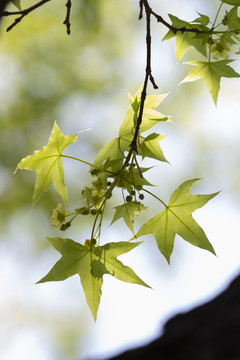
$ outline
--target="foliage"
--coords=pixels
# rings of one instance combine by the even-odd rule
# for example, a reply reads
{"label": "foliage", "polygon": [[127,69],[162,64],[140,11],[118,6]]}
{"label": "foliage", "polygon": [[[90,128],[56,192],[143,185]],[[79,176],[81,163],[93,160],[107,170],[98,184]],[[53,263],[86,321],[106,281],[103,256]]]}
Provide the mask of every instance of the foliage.
{"label": "foliage", "polygon": [[51,183],[54,183],[55,188],[62,197],[66,204],[68,205],[68,200],[67,191],[64,182],[64,176],[62,163],[61,158],[63,150],[71,143],[75,142],[77,138],[77,135],[71,136],[64,136],[60,130],[56,123],[55,123],[50,137],[47,146],[43,147],[40,151],[37,151],[32,155],[24,159],[18,164],[17,169],[22,169],[35,170],[38,175],[35,187],[33,198],[33,204],[35,204],[43,193],[48,189]]}
{"label": "foliage", "polygon": [[[137,155],[133,154],[127,164],[124,153],[128,151],[140,104],[141,88],[134,96],[129,96],[131,106],[120,128],[119,137],[108,143],[99,153],[95,161],[91,166],[92,186],[84,188],[82,195],[83,206],[71,212],[65,211],[60,204],[54,210],[51,218],[53,226],[63,231],[67,230],[78,216],[87,216],[94,217],[91,238],[86,240],[82,245],[70,239],[56,238],[48,238],[49,241],[63,256],[52,269],[40,282],[64,280],[77,273],[79,274],[88,304],[95,320],[100,300],[102,283],[104,274],[109,274],[121,280],[147,286],[129,267],[125,268],[115,257],[129,251],[141,243],[126,242],[110,243],[100,246],[100,241],[103,215],[109,198],[111,198],[114,189],[121,188],[123,204],[115,207],[115,212],[111,224],[122,217],[134,235],[134,218],[147,208],[143,204],[144,192],[157,197],[145,188],[151,185],[142,175],[150,169],[139,167]],[[160,250],[169,262],[173,246],[174,237],[177,233],[194,245],[215,253],[205,234],[198,224],[191,218],[191,213],[202,206],[217,194],[205,195],[191,195],[187,193],[191,185],[196,180],[191,180],[180,186],[173,194],[168,205],[158,199],[165,206],[165,210],[145,223],[134,237],[135,238],[154,232]],[[76,141],[76,136],[64,136],[55,122],[48,144],[23,160],[18,164],[17,169],[27,168],[36,171],[38,175],[33,198],[33,203],[35,203],[52,182],[63,199],[67,203],[61,157],[72,157],[62,154],[63,150],[72,142]],[[160,134],[153,133],[145,138],[141,134],[152,127],[160,121],[167,121],[168,117],[161,114],[153,109],[164,96],[147,96],[142,125],[139,136],[140,151],[138,156],[153,158],[163,162],[166,160],[158,144]],[[84,160],[75,158],[76,161],[84,162]],[[145,147],[141,145],[145,143]]]}
{"label": "foliage", "polygon": [[62,254],[62,258],[58,261],[46,276],[39,281],[39,283],[50,281],[59,281],[64,280],[76,274],[79,274],[86,298],[88,304],[94,318],[96,320],[101,294],[101,290],[103,282],[103,275],[108,274],[120,280],[131,283],[147,286],[134,272],[131,268],[123,265],[117,258],[118,256],[128,252],[140,244],[141,242],[135,243],[123,242],[105,244],[104,246],[98,246],[89,239],[87,239],[84,245],[75,242],[70,239],[64,239],[57,237],[59,238],[47,238],[54,248]]}
{"label": "foliage", "polygon": [[[204,80],[216,105],[222,77],[240,77],[229,64],[234,60],[228,58],[230,51],[239,44],[240,20],[238,13],[239,0],[221,1],[213,22],[207,15],[199,13],[191,23],[170,14],[171,23],[166,22],[160,15],[153,11],[147,0],[141,0],[139,19],[146,15],[146,44],[147,54],[145,78],[143,84],[134,96],[129,94],[130,105],[119,131],[118,137],[110,141],[101,149],[93,163],[62,153],[68,145],[76,141],[77,135],[64,135],[55,122],[48,144],[33,154],[21,160],[16,169],[34,170],[38,173],[33,198],[34,205],[52,183],[68,207],[67,190],[64,181],[64,175],[61,157],[70,158],[89,166],[92,179],[91,185],[85,186],[82,192],[82,206],[70,211],[63,209],[62,204],[58,204],[51,217],[52,225],[61,231],[66,231],[75,219],[85,216],[94,219],[90,237],[81,244],[67,238],[54,237],[48,239],[55,249],[61,253],[61,258],[40,282],[64,280],[75,274],[79,274],[89,308],[96,321],[104,275],[110,275],[122,281],[148,286],[144,281],[139,278],[131,268],[122,264],[117,257],[133,249],[142,243],[131,241],[145,235],[153,234],[160,251],[169,263],[173,248],[176,233],[191,244],[216,254],[214,249],[203,230],[193,218],[192,213],[203,206],[219,193],[195,195],[189,193],[191,186],[197,179],[187,180],[175,190],[170,198],[168,205],[147,188],[153,186],[144,176],[150,169],[140,164],[145,158],[162,162],[167,162],[159,143],[167,136],[151,131],[154,126],[170,120],[168,116],[162,114],[156,109],[167,95],[147,95],[147,88],[150,81],[155,89],[158,88],[151,71],[151,18],[155,17],[159,23],[167,27],[168,31],[163,40],[175,37],[175,49],[177,61],[181,60],[187,50],[192,46],[205,60],[194,59],[186,64],[194,66],[183,82],[194,81],[200,79]],[[122,217],[134,236],[130,241],[113,242],[101,245],[104,213],[109,201],[118,190],[122,194],[122,203],[115,206],[115,212],[110,225]],[[143,202],[145,195],[151,196],[159,201],[164,208],[160,213],[145,222],[135,234],[134,225],[135,216],[147,209]],[[12,1],[19,9],[19,17],[7,28],[8,32],[29,13],[47,1],[40,2],[30,8],[21,11],[20,1]],[[70,17],[71,1],[68,0],[65,23],[68,35],[70,33]],[[221,21],[217,22],[226,4],[225,13]],[[9,12],[6,16],[13,15]]]}

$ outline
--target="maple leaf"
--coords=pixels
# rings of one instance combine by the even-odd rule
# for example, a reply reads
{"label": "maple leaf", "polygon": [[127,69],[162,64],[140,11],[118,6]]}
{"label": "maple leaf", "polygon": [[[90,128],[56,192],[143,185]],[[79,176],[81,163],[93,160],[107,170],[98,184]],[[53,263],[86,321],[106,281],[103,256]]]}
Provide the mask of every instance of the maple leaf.
{"label": "maple leaf", "polygon": [[240,77],[240,76],[234,69],[226,65],[234,60],[222,60],[213,62],[197,61],[193,61],[185,63],[195,67],[187,76],[182,82],[194,81],[202,78],[206,83],[216,105],[220,86],[220,81],[221,77],[231,78],[236,77]]}
{"label": "maple leaf", "polygon": [[240,6],[240,0],[221,0],[222,2],[230,5]]}
{"label": "maple leaf", "polygon": [[[132,141],[139,111],[141,100],[142,85],[133,97],[130,93],[129,96],[129,100],[131,105],[128,110],[119,131],[119,137],[113,139],[106,144],[100,151],[94,161],[94,165],[98,166],[102,165],[105,161],[109,161],[112,165],[107,168],[110,171],[117,172],[121,168],[124,158],[124,152],[127,151],[128,153]],[[155,109],[163,100],[166,96],[166,93],[161,95],[152,95],[146,96],[143,113],[142,122],[140,128],[140,133],[150,129],[160,121],[165,121],[169,120],[169,117],[160,113],[160,112]],[[163,154],[160,155],[161,150],[159,146],[155,145],[154,144],[155,152],[154,158],[158,157],[164,158]],[[159,135],[159,141],[164,138],[160,135]],[[150,139],[146,140],[149,141]],[[165,161],[167,160],[160,160]]]}
{"label": "maple leaf", "polygon": [[210,21],[210,18],[207,16],[198,12],[197,12],[200,16],[193,21],[191,22],[194,23],[196,22],[201,24],[202,25],[208,25]]}
{"label": "maple leaf", "polygon": [[203,38],[198,36],[198,37],[193,33],[187,32],[183,33],[179,31],[176,34],[175,50],[177,62],[179,62],[185,53],[188,48],[192,46],[202,54],[206,57],[206,42],[203,42]]}
{"label": "maple leaf", "polygon": [[62,281],[76,274],[80,276],[81,283],[85,294],[86,300],[93,316],[96,322],[97,313],[99,306],[102,292],[101,290],[103,282],[103,275],[107,274],[125,282],[137,284],[148,287],[150,287],[140,279],[130,267],[123,265],[121,261],[117,260],[117,257],[133,249],[143,242],[128,243],[130,242],[123,242],[109,243],[103,246],[91,247],[85,246],[70,239],[56,237],[52,238],[48,237],[48,240],[54,247],[58,251],[62,254],[61,258],[52,268],[46,276],[41,279],[38,283],[42,283],[52,281]]}
{"label": "maple leaf", "polygon": [[[148,186],[154,186],[146,180],[142,175],[142,174],[150,169],[151,168],[133,168],[131,167],[128,171],[124,171],[121,176],[119,181],[124,188],[126,188],[129,193],[131,193],[132,187],[133,186],[137,188],[137,189],[141,189],[143,185]],[[141,171],[141,175],[140,177],[139,171]]]}
{"label": "maple leaf", "polygon": [[10,0],[20,11],[21,9],[21,5],[20,0]]}
{"label": "maple leaf", "polygon": [[130,143],[128,140],[126,141],[123,139],[118,138],[114,138],[105,145],[99,152],[95,160],[94,161],[94,166],[98,166],[102,165],[105,161],[108,161],[108,166],[104,168],[110,171],[116,172],[121,168],[124,158],[124,153],[125,151],[129,151],[129,147]]}
{"label": "maple leaf", "polygon": [[135,234],[134,229],[134,216],[139,214],[142,211],[146,209],[146,208],[142,203],[135,201],[133,202],[128,202],[122,205],[118,206],[115,207],[116,211],[112,220],[111,224],[116,221],[122,217],[123,217],[124,220],[126,224],[132,232],[134,234]]}
{"label": "maple leaf", "polygon": [[240,26],[240,17],[238,15],[238,6],[234,6],[229,12],[226,12],[226,18],[228,27],[231,29],[239,30]]}
{"label": "maple leaf", "polygon": [[173,250],[175,235],[178,234],[186,241],[196,246],[207,250],[215,254],[215,252],[212,246],[203,230],[193,218],[191,214],[196,210],[204,206],[207,202],[219,193],[215,193],[206,195],[193,195],[189,193],[190,188],[193,183],[200,179],[193,179],[185,182],[173,193],[166,208],[154,217],[143,224],[136,235],[138,237],[149,234],[153,234],[155,238],[160,251],[165,257],[168,262],[170,262],[170,258]]}
{"label": "maple leaf", "polygon": [[[192,32],[187,32],[177,31],[175,35],[172,31],[169,31],[163,39],[163,41],[167,40],[173,37],[176,37],[175,49],[176,56],[178,63],[188,48],[192,46],[198,51],[206,57],[206,44],[208,37],[206,38]],[[185,21],[180,19],[173,15],[169,14],[170,20],[171,18],[172,23],[171,25],[175,28],[188,28],[186,29],[196,28],[200,31],[208,31],[209,29],[203,24],[199,25],[193,24],[192,25]],[[200,19],[203,23],[203,19],[202,17],[195,20],[195,21]],[[204,20],[206,21],[206,17]]]}
{"label": "maple leaf", "polygon": [[[168,95],[165,94],[155,95],[146,96],[146,101],[145,99],[142,121],[140,128],[140,133],[150,129],[160,121],[168,121],[169,117],[160,113],[160,112],[154,109],[163,101],[163,99]],[[141,94],[142,88],[141,86],[133,97],[130,93],[129,96],[129,100],[131,105],[127,112],[119,131],[119,138],[124,139],[131,141],[134,133],[134,126],[136,126],[136,123],[140,106],[141,100]]]}
{"label": "maple leaf", "polygon": [[62,152],[69,144],[74,143],[77,139],[77,135],[69,135],[65,136],[61,131],[55,121],[54,126],[47,145],[40,150],[35,151],[33,155],[28,156],[22,160],[17,166],[16,170],[21,169],[34,170],[37,174],[37,178],[34,191],[33,200],[33,205],[37,202],[42,194],[47,190],[52,182],[55,187],[56,191],[58,192],[68,206],[68,199],[67,190],[64,181],[64,174],[63,167],[61,159]]}
{"label": "maple leaf", "polygon": [[142,155],[143,160],[146,157],[152,158],[160,161],[167,162],[167,161],[159,145],[159,142],[165,138],[166,138],[166,135],[162,135],[154,133],[149,134],[146,138],[140,137],[139,155]]}

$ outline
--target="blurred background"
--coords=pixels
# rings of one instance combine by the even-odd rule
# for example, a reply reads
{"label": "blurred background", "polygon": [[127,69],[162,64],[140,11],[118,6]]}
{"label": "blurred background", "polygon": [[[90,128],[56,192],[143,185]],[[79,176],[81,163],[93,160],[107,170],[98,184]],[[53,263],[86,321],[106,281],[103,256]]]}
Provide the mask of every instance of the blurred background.
{"label": "blurred background", "polygon": [[[64,234],[51,227],[50,218],[52,211],[61,200],[51,187],[33,209],[31,204],[36,175],[32,172],[22,171],[13,174],[17,164],[21,159],[46,144],[55,120],[66,136],[91,127],[91,131],[80,133],[76,144],[70,145],[66,153],[92,162],[103,145],[116,135],[128,107],[127,92],[135,93],[144,79],[145,63],[145,23],[138,21],[138,1],[124,0],[79,0],[72,4],[72,33],[68,37],[63,23],[66,13],[65,0],[49,2],[28,16],[9,33],[4,31],[12,20],[7,18],[1,23],[0,34],[0,290],[0,356],[2,360],[29,359],[41,360],[92,359],[102,358],[147,342],[160,335],[165,321],[178,311],[184,311],[213,297],[224,288],[239,271],[240,249],[239,239],[240,227],[240,150],[239,79],[222,79],[217,108],[214,103],[203,81],[178,85],[190,70],[183,62],[191,59],[191,49],[178,65],[174,51],[174,40],[160,42],[167,30],[153,21],[152,40],[152,69],[159,90],[155,91],[149,86],[148,93],[170,93],[159,108],[160,112],[172,116],[173,123],[159,124],[158,131],[169,136],[160,144],[170,164],[156,164],[147,177],[149,181],[159,186],[155,192],[165,201],[184,180],[197,177],[202,178],[192,189],[198,193],[222,192],[202,209],[194,213],[194,217],[203,228],[216,251],[217,258],[208,252],[192,247],[177,236],[170,267],[157,250],[156,242],[149,236],[139,248],[121,257],[153,290],[121,282],[105,275],[101,303],[95,324],[88,309],[78,275],[63,282],[35,285],[49,270],[60,256],[48,243],[44,235],[69,237],[80,242],[89,236],[90,224],[85,218],[75,224]],[[197,17],[196,11],[214,17],[220,1],[186,0],[150,0],[152,7],[166,19],[168,12],[190,21]],[[70,207],[74,209],[79,203],[82,189],[90,180],[87,166],[64,160],[66,183],[69,190]],[[113,211],[109,209],[109,215],[104,224],[104,241],[118,241],[130,239],[131,235],[121,219],[109,228]],[[158,203],[146,198],[149,211],[136,222],[136,229],[141,222],[160,211]],[[238,60],[232,64],[236,71],[240,72],[240,64]],[[23,8],[35,2],[22,0]]]}

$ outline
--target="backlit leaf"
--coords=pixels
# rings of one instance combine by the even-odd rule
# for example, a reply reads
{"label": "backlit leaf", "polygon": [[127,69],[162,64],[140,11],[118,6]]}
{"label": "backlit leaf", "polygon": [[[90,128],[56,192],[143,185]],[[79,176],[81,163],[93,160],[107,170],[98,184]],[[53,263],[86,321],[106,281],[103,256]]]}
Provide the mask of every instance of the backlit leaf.
{"label": "backlit leaf", "polygon": [[74,143],[77,139],[77,135],[69,135],[65,136],[61,131],[56,123],[55,123],[47,145],[40,150],[34,152],[34,154],[26,157],[17,165],[17,169],[21,169],[34,170],[37,174],[37,178],[34,191],[33,200],[33,204],[35,204],[43,193],[48,190],[49,187],[52,183],[59,194],[62,197],[66,204],[68,204],[68,199],[67,190],[64,181],[64,173],[62,163],[61,156],[64,150],[69,144]]}
{"label": "backlit leaf", "polygon": [[92,247],[90,248],[66,238],[62,238],[56,237],[52,238],[48,237],[48,241],[52,244],[57,251],[61,253],[62,257],[52,268],[46,276],[41,279],[38,283],[42,283],[52,281],[62,281],[76,274],[80,276],[81,281],[87,302],[95,321],[97,317],[97,313],[99,306],[102,292],[101,290],[103,282],[103,275],[107,274],[125,282],[141,285],[148,287],[148,285],[141,280],[130,267],[123,265],[121,261],[117,260],[117,257],[128,252],[142,243],[140,242],[131,243],[127,242],[123,242],[109,243],[103,246]]}
{"label": "backlit leaf", "polygon": [[166,208],[154,217],[143,224],[136,235],[138,237],[149,234],[153,234],[155,238],[160,251],[164,255],[168,262],[170,262],[170,258],[172,253],[176,234],[180,235],[184,240],[196,246],[207,250],[215,254],[215,252],[212,246],[203,230],[193,218],[191,213],[203,206],[211,199],[219,193],[217,193],[206,195],[191,195],[189,192],[191,185],[198,179],[194,179],[185,182],[173,193]]}
{"label": "backlit leaf", "polygon": [[142,155],[143,159],[146,157],[152,158],[161,161],[165,162],[167,161],[159,145],[159,142],[164,139],[167,135],[161,135],[154,133],[152,133],[144,139],[145,138],[140,137],[140,142],[141,144],[139,148],[139,155]]}
{"label": "backlit leaf", "polygon": [[177,31],[176,36],[175,49],[177,61],[179,62],[188,48],[192,46],[194,46],[196,50],[198,50],[202,55],[206,56],[206,42],[203,42],[203,41],[202,37],[198,37],[196,34],[188,32],[182,33]]}
{"label": "backlit leaf", "polygon": [[240,30],[240,17],[238,15],[238,8],[239,7],[235,6],[228,12],[226,12],[226,14],[227,24],[230,29],[239,30]]}
{"label": "backlit leaf", "polygon": [[222,1],[224,3],[231,5],[240,6],[240,0],[219,0]]}
{"label": "backlit leaf", "polygon": [[[119,181],[120,181],[122,186],[127,189],[128,192],[131,193],[132,187],[133,186],[140,189],[145,185],[146,186],[154,186],[146,180],[143,176],[140,176],[139,171],[139,169],[131,167],[128,171],[124,171]],[[149,168],[140,168],[141,173],[143,173],[149,170]]]}
{"label": "backlit leaf", "polygon": [[[143,114],[142,123],[140,129],[140,133],[150,129],[156,124],[160,121],[164,121],[168,120],[168,116],[162,114],[155,109],[163,100],[166,96],[166,93],[161,95],[151,95],[146,97]],[[127,113],[121,126],[119,132],[119,137],[122,139],[127,139],[130,141],[132,140],[134,132],[134,127],[136,123],[139,109],[140,107],[140,100],[141,100],[139,91],[133,96],[129,96],[130,101],[131,105],[127,112]]]}
{"label": "backlit leaf", "polygon": [[234,69],[226,65],[234,60],[222,60],[213,62],[197,61],[193,61],[186,63],[195,67],[187,76],[182,82],[194,81],[202,78],[206,83],[215,103],[217,103],[217,100],[220,87],[220,81],[221,77],[225,77],[229,78],[240,77],[240,76]]}
{"label": "backlit leaf", "polygon": [[196,22],[201,24],[202,25],[208,25],[210,21],[210,18],[206,15],[202,14],[198,12],[198,15],[201,15],[193,21],[193,23]]}
{"label": "backlit leaf", "polygon": [[20,0],[10,0],[20,11],[21,9],[21,5]]}
{"label": "backlit leaf", "polygon": [[[200,36],[194,32],[182,32],[181,30],[176,32],[176,34],[171,31],[168,32],[163,39],[163,41],[167,40],[175,36],[176,37],[175,48],[176,56],[178,63],[188,48],[192,46],[198,51],[206,57],[206,43],[208,39],[208,35],[206,36]],[[186,21],[182,20],[177,17],[173,15],[169,14],[172,23],[171,25],[175,28],[179,29],[184,28],[189,29],[196,28],[201,31],[210,31],[204,24],[199,25],[197,24],[191,24]],[[206,23],[206,18],[205,21]]]}
{"label": "backlit leaf", "polygon": [[137,215],[142,211],[146,209],[142,203],[134,201],[131,201],[119,206],[116,206],[115,209],[116,210],[111,224],[113,223],[122,217],[123,217],[124,220],[126,224],[132,232],[134,234],[135,234],[134,229],[134,219],[135,215]]}

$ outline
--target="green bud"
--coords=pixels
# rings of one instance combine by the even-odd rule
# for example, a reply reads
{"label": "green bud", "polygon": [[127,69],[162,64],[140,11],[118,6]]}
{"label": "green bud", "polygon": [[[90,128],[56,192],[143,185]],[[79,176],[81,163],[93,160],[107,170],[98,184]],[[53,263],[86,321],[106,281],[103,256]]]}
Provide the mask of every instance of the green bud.
{"label": "green bud", "polygon": [[69,222],[65,222],[67,223],[62,224],[60,228],[61,231],[64,231],[68,229],[71,225],[71,223]]}
{"label": "green bud", "polygon": [[110,192],[111,193],[107,192],[105,194],[105,198],[108,199],[110,199],[112,197],[112,193]]}
{"label": "green bud", "polygon": [[94,176],[98,174],[98,169],[94,168],[96,169],[91,170],[90,173],[93,177]]}
{"label": "green bud", "polygon": [[77,208],[76,207],[75,212],[82,215],[88,215],[89,213],[89,209],[86,207],[79,207],[81,208]]}

